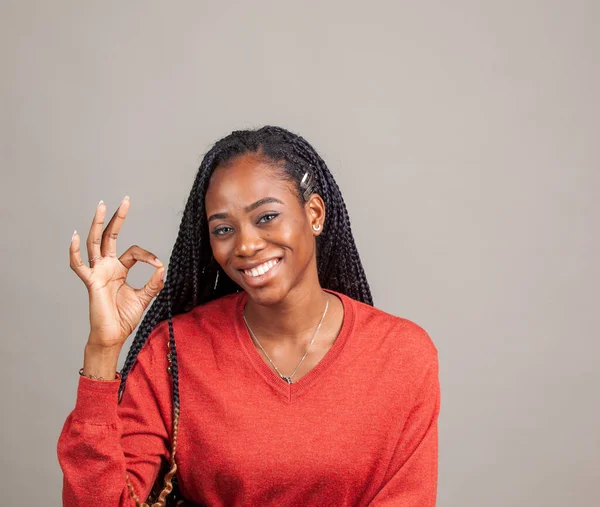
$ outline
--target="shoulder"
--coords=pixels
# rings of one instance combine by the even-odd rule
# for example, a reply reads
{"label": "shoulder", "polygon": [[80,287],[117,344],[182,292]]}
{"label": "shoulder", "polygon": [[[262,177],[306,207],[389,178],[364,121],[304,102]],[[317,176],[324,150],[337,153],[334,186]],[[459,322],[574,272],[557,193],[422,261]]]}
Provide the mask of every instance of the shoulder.
{"label": "shoulder", "polygon": [[[240,297],[240,293],[232,293],[199,305],[185,313],[174,315],[172,319],[173,330],[177,346],[186,344],[191,337],[194,342],[196,337],[208,331],[225,331],[228,326],[233,326],[232,319]],[[170,335],[169,320],[165,318],[156,325],[149,336],[148,343],[149,352],[153,355],[159,355],[165,352]]]}
{"label": "shoulder", "polygon": [[412,406],[417,399],[435,399],[439,390],[439,375],[438,350],[429,334],[423,326],[405,317],[401,317],[364,303],[356,301],[353,306],[355,310],[355,321],[352,332],[352,358],[365,358],[369,366],[368,376],[376,374],[378,385],[383,393],[389,393],[396,401],[392,402]]}
{"label": "shoulder", "polygon": [[173,319],[173,324],[181,327],[196,326],[201,322],[206,323],[216,321],[224,324],[232,321],[236,307],[240,300],[241,293],[235,292],[199,305],[195,307],[187,313],[177,315]]}
{"label": "shoulder", "polygon": [[369,342],[384,352],[401,354],[405,359],[420,363],[424,366],[428,363],[437,362],[438,350],[429,334],[423,326],[407,318],[398,316],[373,306],[352,299],[355,310],[355,330],[365,330],[370,338]]}

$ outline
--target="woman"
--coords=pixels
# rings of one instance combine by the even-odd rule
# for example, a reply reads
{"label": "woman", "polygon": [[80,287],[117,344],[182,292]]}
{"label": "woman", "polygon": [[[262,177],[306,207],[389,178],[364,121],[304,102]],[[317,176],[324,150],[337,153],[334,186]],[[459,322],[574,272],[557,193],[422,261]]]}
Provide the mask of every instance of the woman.
{"label": "woman", "polygon": [[[338,186],[325,163],[306,140],[282,128],[267,126],[257,130],[236,131],[216,143],[204,156],[189,197],[164,282],[165,266],[148,251],[133,245],[117,259],[116,239],[130,206],[126,197],[103,232],[105,205],[98,206],[87,241],[90,268],[81,259],[79,237],[75,232],[70,246],[71,267],[88,287],[91,326],[80,376],[75,409],[67,418],[58,442],[58,457],[64,473],[63,500],[65,506],[228,505],[434,506],[437,486],[437,426],[439,399],[437,351],[426,332],[413,322],[376,309],[352,234],[348,214]],[[126,283],[127,272],[139,260],[157,268],[144,288],[135,290]],[[121,347],[155,297],[137,332],[120,375],[115,372]]]}

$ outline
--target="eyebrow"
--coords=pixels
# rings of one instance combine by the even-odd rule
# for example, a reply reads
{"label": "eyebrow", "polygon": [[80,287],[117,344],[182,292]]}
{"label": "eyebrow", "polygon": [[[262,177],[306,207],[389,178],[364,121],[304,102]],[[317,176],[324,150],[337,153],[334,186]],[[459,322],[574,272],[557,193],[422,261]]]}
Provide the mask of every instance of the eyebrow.
{"label": "eyebrow", "polygon": [[[285,204],[280,200],[273,197],[265,197],[245,207],[244,210],[247,214],[250,212],[264,204],[270,203],[274,203]],[[228,213],[222,212],[224,213],[217,213],[212,215],[208,218],[208,222],[218,219],[224,219],[228,217]]]}

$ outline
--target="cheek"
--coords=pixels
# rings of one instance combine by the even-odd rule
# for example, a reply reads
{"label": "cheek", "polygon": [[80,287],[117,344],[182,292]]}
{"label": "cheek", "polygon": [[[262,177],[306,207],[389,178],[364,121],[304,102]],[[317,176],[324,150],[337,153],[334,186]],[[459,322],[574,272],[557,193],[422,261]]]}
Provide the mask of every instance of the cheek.
{"label": "cheek", "polygon": [[227,254],[226,255],[226,250],[222,242],[214,241],[211,240],[210,244],[211,246],[213,256],[219,264],[224,264],[225,259]]}
{"label": "cheek", "polygon": [[283,246],[289,248],[294,256],[304,255],[306,239],[301,230],[291,228],[281,232],[276,236],[274,235],[268,240],[274,243],[279,243]]}
{"label": "cheek", "polygon": [[314,246],[314,237],[306,223],[302,221],[296,221],[296,222],[281,230],[278,237],[283,243],[290,246],[296,255],[303,256],[311,254]]}
{"label": "cheek", "polygon": [[278,229],[277,235],[288,244],[299,246],[306,241],[307,225],[305,221],[299,218],[290,218],[283,223]]}

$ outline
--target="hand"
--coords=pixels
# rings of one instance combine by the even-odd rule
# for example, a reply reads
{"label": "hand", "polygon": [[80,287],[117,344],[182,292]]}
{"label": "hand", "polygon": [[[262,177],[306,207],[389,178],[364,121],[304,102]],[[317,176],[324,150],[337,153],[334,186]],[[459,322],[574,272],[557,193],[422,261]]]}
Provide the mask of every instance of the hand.
{"label": "hand", "polygon": [[[164,286],[165,267],[152,253],[135,245],[130,246],[118,259],[116,253],[116,239],[127,214],[130,204],[129,196],[126,196],[102,233],[107,208],[102,201],[97,207],[87,240],[87,250],[91,267],[87,266],[81,258],[79,236],[75,231],[70,246],[70,266],[84,283],[88,289],[90,309],[90,333],[87,345],[100,349],[107,348],[120,350],[128,337],[139,323],[144,312],[152,300]],[[127,275],[132,266],[139,261],[149,263],[157,268],[147,283],[140,289],[135,289],[126,283]]]}

